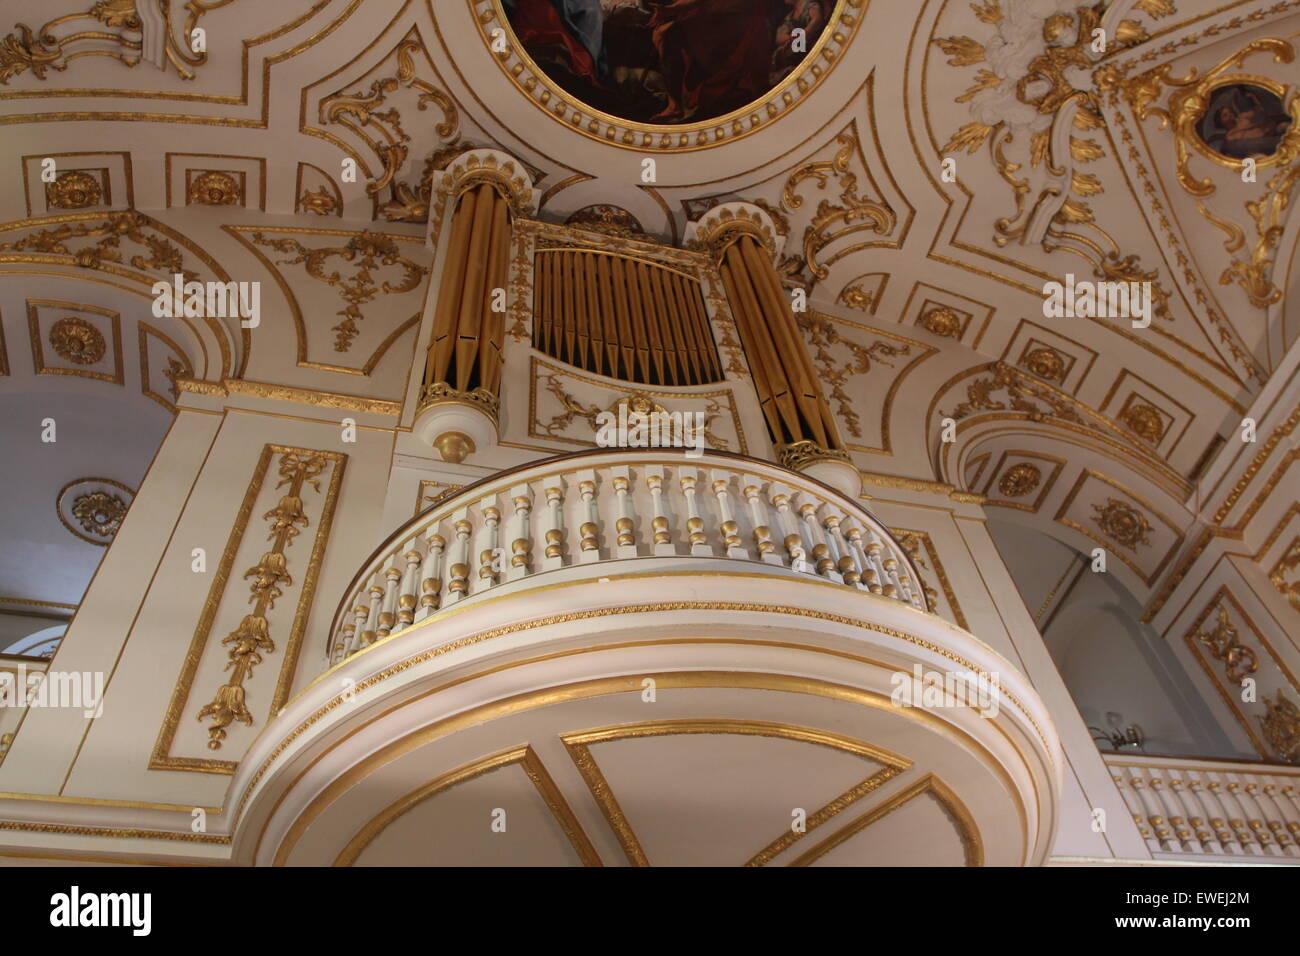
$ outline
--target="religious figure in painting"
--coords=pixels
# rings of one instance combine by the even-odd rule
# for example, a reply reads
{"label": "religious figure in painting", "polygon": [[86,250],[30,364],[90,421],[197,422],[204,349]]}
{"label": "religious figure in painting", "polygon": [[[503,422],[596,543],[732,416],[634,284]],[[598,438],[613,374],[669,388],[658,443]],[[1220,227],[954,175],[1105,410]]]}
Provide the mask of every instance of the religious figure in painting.
{"label": "religious figure in painting", "polygon": [[512,29],[528,54],[555,83],[591,107],[630,121],[658,124],[678,124],[710,120],[746,106],[771,90],[799,66],[829,23],[835,0],[502,0]]}
{"label": "religious figure in painting", "polygon": [[1246,84],[1234,84],[1216,89],[1211,93],[1209,105],[1199,124],[1198,133],[1207,146],[1224,156],[1232,159],[1265,158],[1275,153],[1290,129],[1292,121],[1279,98],[1270,90]]}

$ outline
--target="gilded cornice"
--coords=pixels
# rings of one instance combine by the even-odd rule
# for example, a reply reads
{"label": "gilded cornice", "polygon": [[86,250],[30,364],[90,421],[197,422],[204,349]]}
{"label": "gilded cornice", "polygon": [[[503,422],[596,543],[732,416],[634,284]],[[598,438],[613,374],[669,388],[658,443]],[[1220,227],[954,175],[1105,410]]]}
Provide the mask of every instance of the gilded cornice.
{"label": "gilded cornice", "polygon": [[240,395],[304,404],[327,408],[354,411],[395,417],[400,414],[401,403],[392,401],[273,384],[241,379],[225,379],[219,382],[197,380],[178,376],[176,382],[178,389],[182,392],[221,398]]}

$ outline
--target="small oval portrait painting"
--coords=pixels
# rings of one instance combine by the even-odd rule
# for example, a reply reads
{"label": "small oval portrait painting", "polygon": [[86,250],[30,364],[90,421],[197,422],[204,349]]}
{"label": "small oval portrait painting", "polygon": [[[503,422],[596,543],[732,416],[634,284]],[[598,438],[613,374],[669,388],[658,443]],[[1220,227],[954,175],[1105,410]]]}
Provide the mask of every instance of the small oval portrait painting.
{"label": "small oval portrait painting", "polygon": [[550,80],[589,107],[624,120],[645,124],[678,125],[715,119],[760,99],[782,82],[811,54],[835,12],[835,0],[501,0],[511,28],[525,51]]}
{"label": "small oval portrait painting", "polygon": [[1263,159],[1275,154],[1291,129],[1293,121],[1280,97],[1271,90],[1254,84],[1234,83],[1210,91],[1208,107],[1197,124],[1197,134],[1208,148],[1230,160],[1240,161],[1248,158]]}

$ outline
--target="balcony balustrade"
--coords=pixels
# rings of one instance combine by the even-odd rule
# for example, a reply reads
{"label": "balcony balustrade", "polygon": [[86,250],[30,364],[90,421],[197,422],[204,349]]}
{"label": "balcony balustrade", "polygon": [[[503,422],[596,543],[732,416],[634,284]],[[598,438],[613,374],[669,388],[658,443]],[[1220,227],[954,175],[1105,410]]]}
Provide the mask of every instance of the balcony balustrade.
{"label": "balcony balustrade", "polygon": [[1300,770],[1265,764],[1125,754],[1105,754],[1105,761],[1152,854],[1158,857],[1236,857],[1240,860],[1290,862],[1300,859]]}
{"label": "balcony balustrade", "polygon": [[909,558],[883,525],[856,502],[821,483],[769,463],[713,452],[694,458],[657,449],[649,452],[605,451],[556,458],[496,476],[451,494],[391,536],[355,577],[333,622],[329,658],[332,665],[457,603],[471,601],[510,584],[569,572],[591,578],[615,573],[618,563],[651,558],[655,568],[672,561],[676,570],[710,570],[721,562],[775,575],[805,575],[903,602],[923,611],[928,609]]}

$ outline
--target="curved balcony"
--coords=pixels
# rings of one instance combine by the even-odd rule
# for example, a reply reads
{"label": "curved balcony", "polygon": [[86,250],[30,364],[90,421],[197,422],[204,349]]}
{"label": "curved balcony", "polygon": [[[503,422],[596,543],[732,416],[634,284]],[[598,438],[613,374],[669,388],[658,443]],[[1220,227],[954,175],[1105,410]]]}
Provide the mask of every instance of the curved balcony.
{"label": "curved balcony", "polygon": [[657,450],[644,453],[614,451],[569,455],[498,475],[451,494],[391,536],[355,577],[334,620],[329,658],[332,665],[457,603],[473,600],[510,584],[546,578],[581,567],[583,577],[610,575],[635,559],[654,559],[643,571],[668,561],[681,573],[744,564],[761,573],[805,575],[900,601],[920,610],[928,610],[910,559],[882,524],[857,503],[817,481],[766,462],[712,451],[697,458]]}
{"label": "curved balcony", "polygon": [[854,501],[813,480],[766,463],[729,455],[601,451],[540,462],[457,491],[402,529],[366,560],[345,595],[328,636],[332,666],[285,705],[242,760],[233,786],[240,795],[233,857],[242,862],[293,865],[693,865],[1036,864],[1046,860],[1055,828],[1064,763],[1051,719],[1029,681],[988,645],[927,610],[913,566],[885,528]]}

